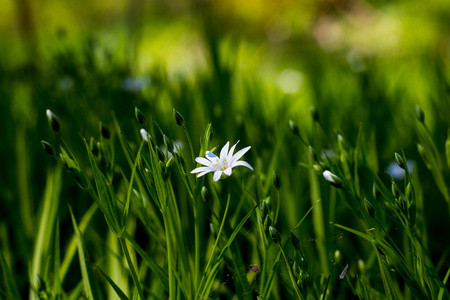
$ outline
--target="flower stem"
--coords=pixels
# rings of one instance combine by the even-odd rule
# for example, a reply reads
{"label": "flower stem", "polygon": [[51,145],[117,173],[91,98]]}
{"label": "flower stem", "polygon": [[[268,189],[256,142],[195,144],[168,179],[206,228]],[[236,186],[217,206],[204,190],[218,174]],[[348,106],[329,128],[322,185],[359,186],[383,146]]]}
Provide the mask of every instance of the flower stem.
{"label": "flower stem", "polygon": [[231,191],[229,178],[227,178],[227,185],[228,193],[226,205],[223,218],[221,223],[220,228],[218,233],[209,259],[207,265],[205,269],[205,272],[200,283],[195,299],[198,299],[200,288],[204,281],[206,275],[210,266],[216,248],[221,235],[222,231],[225,221],[228,211],[231,195]]}

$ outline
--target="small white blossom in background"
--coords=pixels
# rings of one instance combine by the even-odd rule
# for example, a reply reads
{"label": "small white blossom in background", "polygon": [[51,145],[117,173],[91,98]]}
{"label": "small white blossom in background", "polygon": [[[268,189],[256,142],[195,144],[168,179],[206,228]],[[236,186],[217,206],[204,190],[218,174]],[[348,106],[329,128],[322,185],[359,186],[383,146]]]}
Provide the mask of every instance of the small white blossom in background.
{"label": "small white blossom in background", "polygon": [[230,176],[232,173],[232,168],[239,166],[244,166],[252,170],[253,170],[250,164],[244,161],[238,161],[252,146],[245,147],[233,155],[235,148],[239,141],[229,149],[229,142],[220,150],[220,158],[210,151],[206,151],[206,158],[202,157],[198,157],[194,160],[204,166],[196,168],[190,172],[191,174],[195,173],[199,173],[196,177],[200,177],[210,172],[214,172],[213,180],[217,181],[221,178],[223,174]]}
{"label": "small white blossom in background", "polygon": [[337,176],[332,173],[328,170],[325,170],[323,173],[323,177],[331,184],[336,187],[339,188],[343,186],[343,183],[341,179]]}
{"label": "small white blossom in background", "polygon": [[142,137],[143,140],[148,143],[149,139],[149,135],[145,129],[143,127],[141,130],[140,128],[140,133]]}

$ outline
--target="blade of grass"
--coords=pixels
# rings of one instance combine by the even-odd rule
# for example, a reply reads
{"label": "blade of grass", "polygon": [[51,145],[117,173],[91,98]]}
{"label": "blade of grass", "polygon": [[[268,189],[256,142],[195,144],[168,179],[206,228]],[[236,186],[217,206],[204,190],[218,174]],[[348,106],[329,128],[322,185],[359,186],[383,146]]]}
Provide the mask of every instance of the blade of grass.
{"label": "blade of grass", "polygon": [[124,300],[128,300],[128,298],[124,293],[115,283],[102,269],[97,266],[94,265],[94,266],[102,275],[108,282],[112,287],[119,297],[120,299]]}
{"label": "blade of grass", "polygon": [[103,299],[103,296],[97,280],[93,272],[91,265],[86,263],[88,259],[87,254],[85,251],[83,239],[82,234],[79,229],[72,211],[71,207],[69,205],[69,210],[72,220],[72,222],[77,240],[77,245],[80,265],[83,281],[85,293],[86,293],[89,299]]}
{"label": "blade of grass", "polygon": [[10,269],[1,251],[0,254],[0,263],[4,280],[5,285],[6,287],[7,295],[8,299],[21,299],[20,294],[19,296],[18,290],[14,281],[14,277],[10,270]]}

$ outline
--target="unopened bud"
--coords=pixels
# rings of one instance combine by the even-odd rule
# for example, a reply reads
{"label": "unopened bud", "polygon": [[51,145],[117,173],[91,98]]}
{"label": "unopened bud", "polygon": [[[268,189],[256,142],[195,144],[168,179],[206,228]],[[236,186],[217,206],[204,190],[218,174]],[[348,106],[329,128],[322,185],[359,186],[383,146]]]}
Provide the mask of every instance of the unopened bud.
{"label": "unopened bud", "polygon": [[424,123],[424,118],[425,118],[423,110],[418,106],[416,106],[416,117],[419,122]]}
{"label": "unopened bud", "polygon": [[396,199],[398,195],[398,193],[397,188],[398,190],[398,188],[395,182],[393,181],[392,180],[391,187],[392,194]]}
{"label": "unopened bud", "polygon": [[136,107],[135,108],[135,114],[136,120],[137,120],[139,124],[144,125],[147,123],[147,120],[143,112]]}
{"label": "unopened bud", "polygon": [[343,183],[341,179],[337,176],[332,173],[328,170],[327,170],[323,172],[323,176],[329,183],[337,188],[341,188],[343,185]]}
{"label": "unopened bud", "polygon": [[43,140],[41,140],[41,143],[45,152],[52,156],[55,154],[55,151],[52,145],[49,143]]}
{"label": "unopened bud", "polygon": [[272,180],[273,178],[273,184],[278,191],[281,185],[280,179],[278,175],[277,175],[275,171],[273,171],[273,175]]}
{"label": "unopened bud", "polygon": [[208,189],[204,186],[203,186],[201,190],[201,195],[203,200],[207,203],[211,200],[211,195]]}
{"label": "unopened bud", "polygon": [[47,117],[49,124],[53,131],[58,132],[60,131],[60,124],[58,119],[54,113],[49,109],[47,109],[46,112]]}
{"label": "unopened bud", "polygon": [[376,215],[376,211],[372,204],[366,199],[364,199],[366,209],[370,217],[374,218]]}
{"label": "unopened bud", "polygon": [[142,128],[141,130],[140,128],[140,133],[143,140],[148,143],[149,142],[149,138],[150,136],[144,128]]}
{"label": "unopened bud", "polygon": [[164,143],[166,147],[166,148],[169,152],[173,152],[174,150],[174,144],[172,140],[168,137],[165,134],[163,137]]}
{"label": "unopened bud", "polygon": [[100,122],[100,131],[102,136],[106,139],[110,139],[111,136],[110,131],[104,124]]}
{"label": "unopened bud", "polygon": [[404,170],[408,169],[407,168],[407,165],[404,160],[402,156],[401,156],[397,153],[395,153],[395,159],[399,167],[403,169]]}
{"label": "unopened bud", "polygon": [[301,243],[299,238],[291,229],[290,233],[290,237],[293,245],[301,254]]}
{"label": "unopened bud", "polygon": [[424,147],[419,142],[417,145],[417,149],[423,160],[427,168],[430,169],[432,168],[430,163],[429,163],[427,155]]}
{"label": "unopened bud", "polygon": [[334,254],[334,258],[336,262],[336,263],[340,264],[342,261],[342,255],[339,249],[337,250],[336,250]]}
{"label": "unopened bud", "polygon": [[376,183],[376,182],[373,183],[373,187],[372,191],[374,199],[377,199],[379,195],[379,189]]}
{"label": "unopened bud", "polygon": [[184,127],[183,126],[185,125],[185,121],[183,117],[179,112],[174,109],[173,110],[173,116],[178,126]]}
{"label": "unopened bud", "polygon": [[272,239],[275,243],[279,243],[281,241],[281,237],[280,234],[274,227],[270,226],[269,227],[269,232]]}
{"label": "unopened bud", "polygon": [[311,117],[312,117],[314,121],[318,122],[319,120],[319,114],[316,108],[317,107],[311,106],[310,109]]}
{"label": "unopened bud", "polygon": [[289,120],[289,124],[290,130],[291,130],[293,134],[298,135],[299,135],[299,129],[295,122],[291,120]]}
{"label": "unopened bud", "polygon": [[155,149],[157,153],[158,157],[158,158],[160,161],[164,161],[165,160],[165,156],[161,149],[157,146],[156,145]]}
{"label": "unopened bud", "polygon": [[60,153],[60,162],[61,164],[64,168],[69,169],[69,166],[66,159],[64,154]]}

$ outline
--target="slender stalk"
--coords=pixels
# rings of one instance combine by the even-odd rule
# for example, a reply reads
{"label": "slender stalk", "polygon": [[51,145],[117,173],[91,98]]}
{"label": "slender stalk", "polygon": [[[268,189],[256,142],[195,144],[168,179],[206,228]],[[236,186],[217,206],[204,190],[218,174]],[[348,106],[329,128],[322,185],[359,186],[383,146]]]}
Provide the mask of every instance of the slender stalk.
{"label": "slender stalk", "polygon": [[303,300],[304,299],[298,287],[295,279],[290,266],[284,252],[283,248],[279,242],[278,244],[279,246],[287,267],[290,279],[292,284],[294,288],[294,290],[298,298],[299,299]]}
{"label": "slender stalk", "polygon": [[194,273],[195,271],[194,280],[194,287],[197,288],[200,280],[200,239],[199,235],[200,229],[200,224],[198,216],[198,204],[199,202],[197,198],[194,202],[194,217],[195,245],[195,266]]}
{"label": "slender stalk", "polygon": [[121,245],[123,251],[126,257],[126,258],[129,268],[131,272],[132,278],[135,284],[140,298],[143,300],[145,299],[143,293],[139,280],[139,279],[134,268],[126,243],[126,241],[123,237],[119,237],[119,241]]}
{"label": "slender stalk", "polygon": [[223,218],[220,226],[218,234],[215,242],[209,259],[207,265],[205,269],[205,272],[199,285],[198,290],[196,294],[195,299],[198,299],[200,289],[204,281],[206,275],[210,266],[216,248],[221,235],[222,231],[225,221],[228,211],[231,195],[231,191],[230,187],[229,178],[227,180],[227,185],[228,193],[226,205]]}

